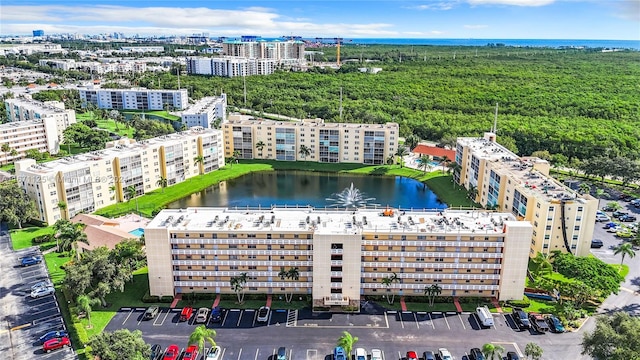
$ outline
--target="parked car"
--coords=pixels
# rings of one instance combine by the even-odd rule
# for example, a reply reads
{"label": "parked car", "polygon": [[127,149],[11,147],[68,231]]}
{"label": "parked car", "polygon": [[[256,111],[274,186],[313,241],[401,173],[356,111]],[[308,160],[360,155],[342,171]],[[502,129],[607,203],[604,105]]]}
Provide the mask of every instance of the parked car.
{"label": "parked car", "polygon": [[46,280],[48,281],[42,281],[37,283],[32,286],[31,287],[31,291],[41,288],[53,287],[53,285],[50,281]]}
{"label": "parked car", "polygon": [[547,315],[546,319],[551,331],[557,333],[561,333],[565,332],[565,329],[562,323],[558,318],[553,315]]}
{"label": "parked car", "polygon": [[150,360],[159,360],[161,357],[163,353],[163,351],[162,347],[158,344],[154,344],[151,348]]}
{"label": "parked car", "polygon": [[211,311],[210,320],[212,322],[218,322],[222,321],[222,309],[219,307],[213,307]]}
{"label": "parked car", "polygon": [[477,348],[473,348],[470,350],[469,357],[470,355],[470,360],[485,360],[484,354],[482,353],[481,349]]}
{"label": "parked car", "polygon": [[426,360],[435,360],[435,356],[434,352],[430,351],[425,351],[423,354],[423,359]]}
{"label": "parked car", "polygon": [[382,351],[379,349],[372,349],[371,352],[371,359],[369,360],[383,360],[382,355]]}
{"label": "parked car", "polygon": [[259,308],[258,312],[257,321],[260,322],[267,322],[268,320],[270,309],[270,308],[266,306],[263,306]]}
{"label": "parked car", "polygon": [[190,345],[185,351],[182,360],[197,360],[198,358],[198,347],[195,345]]}
{"label": "parked car", "polygon": [[606,206],[604,207],[600,210],[607,212],[611,212],[615,210],[614,208],[609,206]]}
{"label": "parked car", "polygon": [[68,335],[67,331],[63,330],[57,330],[53,331],[50,331],[46,333],[39,338],[40,343],[43,344],[47,341],[54,338],[68,337]]}
{"label": "parked car", "polygon": [[222,351],[220,347],[219,346],[215,346],[209,351],[205,359],[206,360],[219,360],[222,353]]}
{"label": "parked car", "polygon": [[550,330],[550,329],[545,319],[541,314],[535,313],[529,313],[529,319],[532,326],[537,333],[544,333]]}
{"label": "parked car", "polygon": [[629,238],[633,237],[633,234],[630,229],[625,228],[621,228],[620,230],[616,232],[616,236],[622,238]]}
{"label": "parked car", "polygon": [[65,336],[65,337],[58,338],[54,338],[46,341],[43,345],[43,350],[45,353],[65,347],[69,347],[71,346],[69,338]]}
{"label": "parked car", "polygon": [[365,349],[363,348],[357,348],[355,352],[355,359],[358,360],[367,360],[367,353]]}
{"label": "parked car", "polygon": [[445,348],[440,348],[438,351],[439,356],[441,360],[453,360],[453,357],[452,357],[450,352]]}
{"label": "parked car", "polygon": [[615,218],[619,218],[624,215],[626,215],[629,213],[625,212],[619,210],[614,212],[613,211],[612,216]]}
{"label": "parked car", "polygon": [[[406,360],[418,360],[418,357],[416,352],[414,351],[408,351],[406,354]],[[357,358],[357,360],[361,360],[359,359]]]}
{"label": "parked car", "polygon": [[30,296],[32,298],[38,298],[54,294],[56,290],[52,287],[47,287],[45,288],[39,288],[35,290],[31,291]]}
{"label": "parked car", "polygon": [[513,309],[512,307],[512,317],[516,324],[520,329],[529,329],[530,327],[530,323],[527,314],[523,309],[518,307],[514,307]]}
{"label": "parked car", "polygon": [[286,348],[284,347],[280,347],[277,352],[277,356],[276,360],[289,360],[287,356]]}
{"label": "parked car", "polygon": [[179,321],[189,321],[193,314],[193,308],[191,307],[186,307],[182,309],[180,316]]}
{"label": "parked car", "polygon": [[604,213],[601,212],[596,214],[596,222],[607,222],[611,221],[611,218],[607,215]]}
{"label": "parked car", "polygon": [[196,323],[206,323],[208,319],[209,311],[209,309],[207,308],[199,308],[196,315],[195,322]]}
{"label": "parked car", "polygon": [[149,306],[151,307],[147,308],[143,316],[143,319],[146,320],[150,320],[156,317],[159,311],[159,307],[157,306]]}
{"label": "parked car", "polygon": [[632,222],[637,221],[637,220],[636,216],[627,214],[619,217],[619,220],[623,222]]}
{"label": "parked car", "polygon": [[21,259],[21,266],[24,267],[33,265],[38,264],[41,262],[42,262],[42,257],[38,256],[28,256]]}
{"label": "parked car", "polygon": [[607,229],[607,232],[611,233],[615,233],[623,229],[623,227],[619,224],[615,226]]}
{"label": "parked car", "polygon": [[345,350],[341,347],[335,347],[333,353],[333,360],[346,360],[346,355]]}
{"label": "parked car", "polygon": [[630,204],[635,206],[636,205],[640,204],[640,198],[636,198],[638,199],[634,199],[630,201]]}
{"label": "parked car", "polygon": [[163,359],[164,360],[177,360],[179,356],[180,352],[180,348],[177,345],[173,344],[168,347],[167,348],[164,354]]}
{"label": "parked car", "polygon": [[507,357],[506,355],[507,360],[520,360],[520,357],[514,352],[507,352]]}
{"label": "parked car", "polygon": [[618,226],[619,225],[613,222],[610,222],[606,223],[603,227],[603,229],[608,229],[613,228]]}

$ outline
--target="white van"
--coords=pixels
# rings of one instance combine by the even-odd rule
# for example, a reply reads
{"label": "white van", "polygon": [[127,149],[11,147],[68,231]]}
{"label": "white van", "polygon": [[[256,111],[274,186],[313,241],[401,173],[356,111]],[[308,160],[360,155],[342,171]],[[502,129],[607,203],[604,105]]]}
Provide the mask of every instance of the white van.
{"label": "white van", "polygon": [[477,307],[476,309],[476,313],[480,321],[481,325],[486,327],[490,327],[494,325],[494,319],[487,306],[483,306],[485,307]]}

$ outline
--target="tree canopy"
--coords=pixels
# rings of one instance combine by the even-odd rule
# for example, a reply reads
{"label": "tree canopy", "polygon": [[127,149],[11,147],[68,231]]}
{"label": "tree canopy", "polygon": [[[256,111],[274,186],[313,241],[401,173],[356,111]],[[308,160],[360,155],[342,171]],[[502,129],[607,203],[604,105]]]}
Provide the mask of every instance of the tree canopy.
{"label": "tree canopy", "polygon": [[559,273],[569,278],[575,279],[585,284],[589,288],[599,290],[606,296],[612,293],[618,293],[619,286],[624,279],[618,272],[616,268],[595,257],[577,257],[571,254],[567,253],[554,252],[553,259],[553,265]]}
{"label": "tree canopy", "polygon": [[609,316],[605,315],[596,317],[596,327],[592,332],[588,332],[583,335],[582,345],[583,349],[582,353],[597,359],[622,360],[635,359],[639,359],[640,349],[640,318],[631,316],[625,312],[618,312]]}
{"label": "tree canopy", "polygon": [[37,217],[37,213],[34,202],[29,197],[18,185],[15,181],[8,181],[0,184],[0,206],[0,221],[5,221],[21,228],[24,222]]}
{"label": "tree canopy", "polygon": [[138,330],[132,332],[127,329],[122,329],[111,332],[102,332],[94,335],[90,340],[90,345],[94,356],[98,357],[102,360],[139,360],[148,359],[151,354],[151,350],[150,345],[145,342],[142,337],[142,332]]}

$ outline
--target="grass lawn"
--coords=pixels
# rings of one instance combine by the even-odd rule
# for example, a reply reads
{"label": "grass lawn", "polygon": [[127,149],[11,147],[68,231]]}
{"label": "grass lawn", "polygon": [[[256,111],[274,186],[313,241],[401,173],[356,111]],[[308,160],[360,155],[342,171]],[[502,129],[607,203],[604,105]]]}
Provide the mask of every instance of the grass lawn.
{"label": "grass lawn", "polygon": [[[407,310],[412,311],[439,312],[457,312],[457,308],[453,302],[439,303],[437,302],[431,307],[428,302],[406,302]],[[474,312],[477,306],[488,306],[490,310],[495,308],[491,303],[479,302],[480,303],[472,302],[460,302],[463,311]],[[389,304],[385,301],[379,302],[378,304],[389,309],[399,311],[401,310],[400,301],[396,299],[393,304]]]}
{"label": "grass lawn", "polygon": [[629,272],[629,266],[625,264],[621,265],[612,265],[614,264],[610,265],[617,269],[620,275],[625,279]]}
{"label": "grass lawn", "polygon": [[10,231],[10,234],[13,246],[15,250],[18,250],[30,247],[36,245],[45,245],[48,243],[42,244],[33,244],[32,239],[36,237],[48,234],[53,234],[54,230],[52,226],[47,227],[27,227],[20,229],[14,229]]}
{"label": "grass lawn", "polygon": [[[220,300],[219,306],[226,309],[258,309],[266,304],[266,300],[245,300],[242,304],[238,304],[236,300]],[[213,302],[212,300],[209,305],[209,308]]]}
{"label": "grass lawn", "polygon": [[173,121],[177,121],[180,120],[180,117],[173,115],[166,111],[160,110],[127,110],[122,112],[124,114],[141,114],[143,113],[147,115],[151,115],[163,118],[167,120]]}
{"label": "grass lawn", "polygon": [[97,126],[101,129],[105,129],[118,134],[118,135],[126,137],[133,139],[135,130],[130,126],[119,123],[117,125],[116,120],[108,119],[106,120],[96,120]]}
{"label": "grass lawn", "polygon": [[298,309],[302,309],[310,306],[309,302],[305,301],[295,301],[295,300],[289,303],[283,300],[272,300],[271,307],[271,309],[291,309],[293,310]]}
{"label": "grass lawn", "polygon": [[65,271],[60,267],[67,263],[71,260],[67,253],[62,253],[52,252],[44,255],[45,262],[52,281],[56,286],[60,285],[63,281],[65,276]]}

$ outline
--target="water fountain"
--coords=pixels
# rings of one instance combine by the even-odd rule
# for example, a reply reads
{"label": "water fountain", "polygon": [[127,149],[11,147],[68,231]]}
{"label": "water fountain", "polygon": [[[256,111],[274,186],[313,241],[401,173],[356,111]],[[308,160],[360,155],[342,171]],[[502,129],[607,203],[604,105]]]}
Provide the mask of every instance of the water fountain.
{"label": "water fountain", "polygon": [[377,205],[370,203],[377,199],[373,197],[366,197],[365,193],[354,187],[354,183],[351,183],[350,187],[345,188],[345,189],[338,193],[333,194],[331,198],[326,198],[327,201],[331,202],[331,207],[352,208],[360,208],[365,207],[368,205]]}

